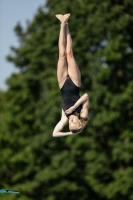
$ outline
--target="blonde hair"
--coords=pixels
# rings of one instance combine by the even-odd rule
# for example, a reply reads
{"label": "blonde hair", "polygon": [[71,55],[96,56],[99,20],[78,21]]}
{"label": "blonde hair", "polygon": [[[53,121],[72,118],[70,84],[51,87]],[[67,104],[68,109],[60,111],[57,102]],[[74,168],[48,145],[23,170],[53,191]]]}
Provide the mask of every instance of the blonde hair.
{"label": "blonde hair", "polygon": [[71,127],[70,130],[71,130],[73,134],[78,134],[79,133],[84,129],[88,122],[89,118],[81,118],[79,119],[80,123],[75,127],[77,128],[72,129]]}

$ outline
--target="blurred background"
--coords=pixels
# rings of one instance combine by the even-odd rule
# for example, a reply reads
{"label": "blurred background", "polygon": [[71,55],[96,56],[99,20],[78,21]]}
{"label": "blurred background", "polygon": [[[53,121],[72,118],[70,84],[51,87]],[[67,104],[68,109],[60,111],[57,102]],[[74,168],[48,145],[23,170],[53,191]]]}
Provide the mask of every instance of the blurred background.
{"label": "blurred background", "polygon": [[[45,200],[85,200],[89,199],[94,200],[133,200],[133,85],[133,2],[130,0],[114,0],[104,1],[91,0],[61,1],[57,0],[37,1],[10,1],[5,0],[0,2],[0,22],[1,26],[0,35],[0,135],[0,188],[19,190],[21,194],[0,194],[0,199],[5,200]],[[61,98],[56,75],[56,69],[58,58],[58,40],[60,25],[59,21],[54,16],[58,13],[72,13],[69,21],[69,25],[73,41],[73,51],[81,72],[82,80],[81,95],[86,92],[89,94],[90,104],[89,111],[94,115],[90,119],[88,125],[80,134],[62,138],[53,138],[52,133],[55,125],[60,120],[61,112]]]}
{"label": "blurred background", "polygon": [[19,21],[23,27],[24,28],[26,28],[26,22],[32,20],[37,11],[37,8],[45,3],[45,0],[32,1],[32,0],[25,1],[16,0],[12,1],[4,0],[6,1],[2,0],[0,2],[0,22],[1,26],[0,35],[0,45],[1,43],[0,52],[0,89],[5,90],[7,89],[7,84],[6,86],[5,81],[13,72],[17,72],[17,70],[12,63],[10,63],[6,61],[6,57],[9,52],[9,48],[11,45],[18,46],[18,41],[13,30],[15,26]]}

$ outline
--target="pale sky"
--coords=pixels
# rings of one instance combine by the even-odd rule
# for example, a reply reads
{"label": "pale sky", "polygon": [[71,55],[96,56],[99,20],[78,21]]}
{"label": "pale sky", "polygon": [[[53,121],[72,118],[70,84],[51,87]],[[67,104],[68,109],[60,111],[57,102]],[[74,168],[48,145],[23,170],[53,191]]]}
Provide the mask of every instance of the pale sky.
{"label": "pale sky", "polygon": [[20,22],[20,25],[21,23],[22,27],[26,27],[26,22],[27,20],[31,21],[34,17],[34,16],[37,12],[37,8],[40,6],[42,6],[45,4],[46,0],[0,0],[0,89],[5,90],[7,89],[5,82],[6,79],[11,76],[12,73],[17,72],[17,70],[13,65],[12,63],[6,61],[5,57],[9,54],[10,50],[10,46],[18,46],[17,36],[15,34],[13,30],[17,23]]}

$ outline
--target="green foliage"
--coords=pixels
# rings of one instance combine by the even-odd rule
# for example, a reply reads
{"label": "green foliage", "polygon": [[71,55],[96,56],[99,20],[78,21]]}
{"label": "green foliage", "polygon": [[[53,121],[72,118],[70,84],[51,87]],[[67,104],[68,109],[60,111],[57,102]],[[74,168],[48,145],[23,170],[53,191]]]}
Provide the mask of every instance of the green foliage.
{"label": "green foliage", "polygon": [[[132,121],[133,115],[133,77],[132,72],[133,38],[132,34],[133,30],[133,12],[132,8],[133,4],[132,0],[89,1],[83,0],[71,1],[47,0],[47,13],[44,8],[39,8],[37,13],[32,22],[28,24],[25,31],[19,23],[15,28],[15,32],[20,42],[19,48],[12,47],[10,55],[6,58],[11,62],[21,71],[11,76],[7,81],[9,88],[7,92],[0,94],[1,105],[0,106],[0,124],[1,130],[0,139],[1,157],[0,164],[1,168],[0,173],[0,187],[20,190],[20,195],[11,195],[9,200],[32,200],[36,199],[40,200],[44,199],[51,200],[69,199],[113,200],[122,199],[133,200],[133,183],[132,179],[133,171],[133,135],[132,137],[133,127]],[[61,112],[61,99],[56,76],[56,65],[58,57],[58,49],[59,21],[54,17],[55,13],[71,13],[69,24],[73,40],[73,44],[74,54],[80,68],[82,76],[82,92],[88,92],[90,99],[90,112],[95,113],[94,117],[90,119],[88,125],[81,134],[64,138],[52,138],[52,132],[54,127],[60,118]]]}

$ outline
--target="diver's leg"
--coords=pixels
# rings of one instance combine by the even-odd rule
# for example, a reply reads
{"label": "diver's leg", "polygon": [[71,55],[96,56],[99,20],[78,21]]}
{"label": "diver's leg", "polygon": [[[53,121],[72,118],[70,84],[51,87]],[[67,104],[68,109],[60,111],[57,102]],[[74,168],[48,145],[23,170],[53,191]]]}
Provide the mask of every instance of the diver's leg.
{"label": "diver's leg", "polygon": [[81,84],[81,76],[80,71],[74,57],[72,49],[72,40],[68,26],[68,22],[66,25],[66,36],[67,40],[66,45],[67,43],[66,48],[66,54],[68,66],[68,73],[70,77],[75,84],[75,86],[76,84],[79,88]]}
{"label": "diver's leg", "polygon": [[63,15],[59,14],[55,16],[60,20],[61,24],[60,28],[59,39],[58,45],[59,49],[59,57],[57,67],[57,75],[58,83],[60,88],[62,87],[65,81],[68,74],[67,64],[66,55],[66,34],[65,30],[66,22],[65,23]]}

